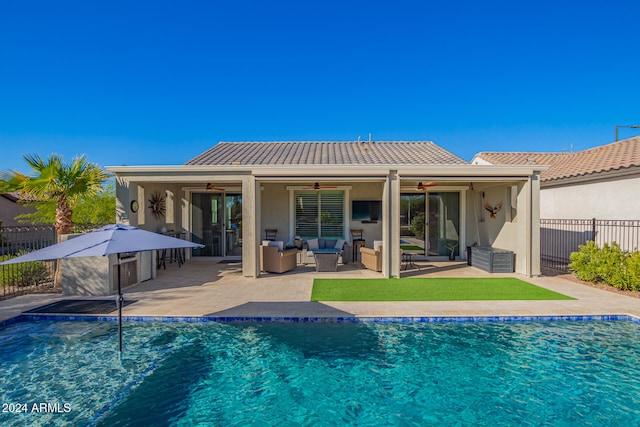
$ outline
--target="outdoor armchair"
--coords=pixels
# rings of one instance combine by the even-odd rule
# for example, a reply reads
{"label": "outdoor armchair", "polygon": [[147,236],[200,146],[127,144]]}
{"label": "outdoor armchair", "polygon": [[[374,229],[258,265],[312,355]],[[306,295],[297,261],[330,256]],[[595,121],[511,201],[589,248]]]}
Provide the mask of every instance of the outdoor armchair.
{"label": "outdoor armchair", "polygon": [[362,247],[360,249],[361,259],[361,263],[365,268],[379,272],[383,271],[382,270],[382,251],[380,247],[376,250],[370,248]]}
{"label": "outdoor armchair", "polygon": [[266,272],[281,273],[295,269],[297,265],[297,249],[289,249],[281,251],[280,252],[278,246],[260,246],[260,254],[261,270]]}

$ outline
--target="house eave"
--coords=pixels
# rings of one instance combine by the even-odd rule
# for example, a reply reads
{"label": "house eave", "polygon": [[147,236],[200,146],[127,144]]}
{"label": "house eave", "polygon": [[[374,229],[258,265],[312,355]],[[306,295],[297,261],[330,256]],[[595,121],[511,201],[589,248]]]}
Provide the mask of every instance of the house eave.
{"label": "house eave", "polygon": [[618,179],[633,176],[638,176],[640,173],[640,166],[632,166],[629,167],[606,171],[596,172],[574,176],[550,179],[541,181],[541,188],[548,188],[573,185],[577,184],[590,183],[607,180]]}
{"label": "house eave", "polygon": [[159,179],[172,177],[177,178],[203,178],[207,176],[232,175],[252,175],[258,177],[322,177],[341,176],[348,177],[371,176],[386,176],[392,171],[403,177],[423,177],[427,176],[435,178],[454,177],[472,178],[477,177],[528,177],[539,173],[547,168],[543,166],[481,165],[408,165],[387,164],[383,165],[324,165],[320,166],[312,165],[262,165],[258,166],[236,165],[197,166],[191,165],[167,166],[109,166],[105,169],[119,176],[131,179],[135,177],[147,180],[151,177]]}

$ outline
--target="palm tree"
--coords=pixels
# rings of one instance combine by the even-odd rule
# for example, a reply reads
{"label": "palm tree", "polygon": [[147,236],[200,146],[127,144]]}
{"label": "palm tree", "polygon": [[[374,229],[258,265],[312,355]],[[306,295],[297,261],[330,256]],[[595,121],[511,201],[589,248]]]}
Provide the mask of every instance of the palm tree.
{"label": "palm tree", "polygon": [[58,236],[73,233],[72,209],[75,203],[83,196],[94,196],[102,191],[104,181],[111,176],[105,172],[96,164],[89,162],[84,155],[74,158],[70,164],[65,163],[60,155],[52,154],[45,161],[38,155],[23,155],[24,159],[34,171],[34,175],[28,176],[17,171],[5,171],[0,173],[0,191],[5,192],[18,192],[21,199],[43,201],[48,200],[57,202],[56,210],[55,227]]}

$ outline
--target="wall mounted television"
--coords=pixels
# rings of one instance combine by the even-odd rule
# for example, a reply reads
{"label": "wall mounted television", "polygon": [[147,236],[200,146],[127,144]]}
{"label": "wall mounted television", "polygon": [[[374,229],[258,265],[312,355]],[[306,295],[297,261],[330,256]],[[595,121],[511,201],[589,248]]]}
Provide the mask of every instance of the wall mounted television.
{"label": "wall mounted television", "polygon": [[382,201],[378,200],[352,200],[352,210],[351,212],[352,220],[357,221],[377,221],[382,219]]}

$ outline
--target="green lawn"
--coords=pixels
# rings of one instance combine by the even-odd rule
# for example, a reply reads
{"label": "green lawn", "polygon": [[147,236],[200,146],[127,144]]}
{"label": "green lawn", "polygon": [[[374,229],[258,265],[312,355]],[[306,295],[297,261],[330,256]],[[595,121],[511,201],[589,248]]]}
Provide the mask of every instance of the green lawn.
{"label": "green lawn", "polygon": [[399,247],[403,250],[412,251],[423,251],[424,249],[425,248],[415,245],[402,245]]}
{"label": "green lawn", "polygon": [[482,300],[573,300],[573,298],[539,287],[515,278],[401,278],[399,279],[314,279],[311,301],[459,301]]}

